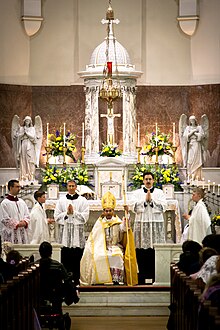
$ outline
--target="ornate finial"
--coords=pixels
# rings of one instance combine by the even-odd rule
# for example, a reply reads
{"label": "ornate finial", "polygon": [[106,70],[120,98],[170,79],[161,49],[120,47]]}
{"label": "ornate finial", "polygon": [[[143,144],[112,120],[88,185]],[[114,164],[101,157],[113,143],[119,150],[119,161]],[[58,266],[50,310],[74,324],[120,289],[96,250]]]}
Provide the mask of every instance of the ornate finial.
{"label": "ornate finial", "polygon": [[106,13],[106,20],[114,20],[114,14],[113,10],[111,6],[111,0],[109,0],[109,5],[108,9]]}

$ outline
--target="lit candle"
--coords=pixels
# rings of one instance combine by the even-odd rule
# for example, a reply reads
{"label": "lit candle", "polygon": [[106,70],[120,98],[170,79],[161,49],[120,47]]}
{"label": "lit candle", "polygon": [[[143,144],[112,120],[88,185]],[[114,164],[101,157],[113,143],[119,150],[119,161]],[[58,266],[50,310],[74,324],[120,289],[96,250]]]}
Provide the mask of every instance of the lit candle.
{"label": "lit candle", "polygon": [[215,194],[215,182],[213,182],[213,189],[212,193]]}
{"label": "lit candle", "polygon": [[140,144],[140,123],[138,123],[137,137],[137,145],[139,148]]}
{"label": "lit candle", "polygon": [[202,179],[202,187],[204,190],[205,186],[205,181],[203,177]]}
{"label": "lit candle", "polygon": [[63,126],[64,126],[63,131],[63,142],[64,140],[63,145],[65,148],[66,140],[66,123],[64,123]]}
{"label": "lit candle", "polygon": [[210,180],[208,180],[208,191],[210,191]]}
{"label": "lit candle", "polygon": [[86,146],[85,145],[85,126],[83,121],[82,126],[82,147]]}
{"label": "lit candle", "polygon": [[2,185],[2,196],[4,196],[4,185]]}
{"label": "lit candle", "polygon": [[155,139],[156,143],[156,148],[158,144],[157,138],[158,134],[158,127],[156,122],[156,135]]}
{"label": "lit candle", "polygon": [[47,140],[46,144],[48,147],[49,139],[49,123],[47,123]]}
{"label": "lit candle", "polygon": [[175,123],[173,123],[173,144],[175,147]]}
{"label": "lit candle", "polygon": [[218,190],[217,195],[220,196],[220,184],[218,184]]}

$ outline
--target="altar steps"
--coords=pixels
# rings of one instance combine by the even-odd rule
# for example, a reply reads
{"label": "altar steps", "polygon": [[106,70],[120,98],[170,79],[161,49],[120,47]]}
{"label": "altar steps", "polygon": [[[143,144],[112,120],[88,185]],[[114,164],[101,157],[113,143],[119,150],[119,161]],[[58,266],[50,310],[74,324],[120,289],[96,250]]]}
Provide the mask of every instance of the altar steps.
{"label": "altar steps", "polygon": [[80,300],[78,304],[69,306],[64,306],[64,310],[70,314],[70,316],[165,316],[169,315],[168,307],[170,303],[170,287],[161,287],[150,285],[140,285],[131,287],[129,286],[115,286],[96,286],[80,287]]}

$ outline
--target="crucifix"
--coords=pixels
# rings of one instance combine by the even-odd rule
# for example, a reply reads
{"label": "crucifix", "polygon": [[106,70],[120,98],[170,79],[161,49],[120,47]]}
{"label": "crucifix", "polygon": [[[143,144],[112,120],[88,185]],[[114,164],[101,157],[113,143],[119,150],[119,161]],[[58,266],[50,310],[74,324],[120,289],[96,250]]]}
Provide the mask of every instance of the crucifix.
{"label": "crucifix", "polygon": [[[112,102],[109,102],[108,103],[108,110],[107,114],[102,114],[99,116],[107,118],[107,144],[109,144],[113,145],[115,143],[114,138],[114,118],[117,117],[121,117],[121,115],[119,114],[114,114],[112,105]],[[111,103],[111,105],[109,104],[110,103]]]}

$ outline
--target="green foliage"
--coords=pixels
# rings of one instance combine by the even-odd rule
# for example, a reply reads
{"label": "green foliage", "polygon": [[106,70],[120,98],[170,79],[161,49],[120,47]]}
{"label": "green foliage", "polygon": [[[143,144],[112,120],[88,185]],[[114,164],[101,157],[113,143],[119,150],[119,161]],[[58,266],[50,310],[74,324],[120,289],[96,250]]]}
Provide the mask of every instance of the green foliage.
{"label": "green foliage", "polygon": [[173,184],[176,191],[178,191],[182,190],[181,185],[181,181],[179,175],[178,169],[176,166],[172,165],[165,165],[159,166],[144,164],[137,164],[136,166],[135,164],[134,172],[131,179],[132,180],[131,187],[134,189],[140,188],[143,184],[143,173],[147,171],[153,173],[155,178],[155,180],[154,185],[159,188],[162,188],[162,185],[169,184]]}
{"label": "green foliage", "polygon": [[88,170],[86,166],[85,165],[81,166],[80,167],[80,163],[78,163],[78,166],[74,168],[72,167],[66,167],[58,168],[55,166],[50,166],[48,167],[44,170],[42,170],[43,183],[44,185],[53,184],[58,184],[61,186],[66,186],[67,182],[70,180],[74,180],[76,181],[78,185],[83,185],[90,186],[89,181]]}
{"label": "green foliage", "polygon": [[158,156],[167,155],[172,156],[172,142],[169,141],[170,137],[170,135],[169,134],[161,133],[160,132],[158,128],[158,133],[157,138],[155,132],[152,132],[151,135],[149,142],[149,143],[144,146],[143,146],[141,154],[151,157],[156,154],[156,150],[155,149],[157,144],[158,150]]}
{"label": "green foliage", "polygon": [[100,156],[113,157],[119,156],[123,153],[118,149],[118,145],[116,144],[104,144],[103,142],[102,146],[102,150],[100,154]]}

